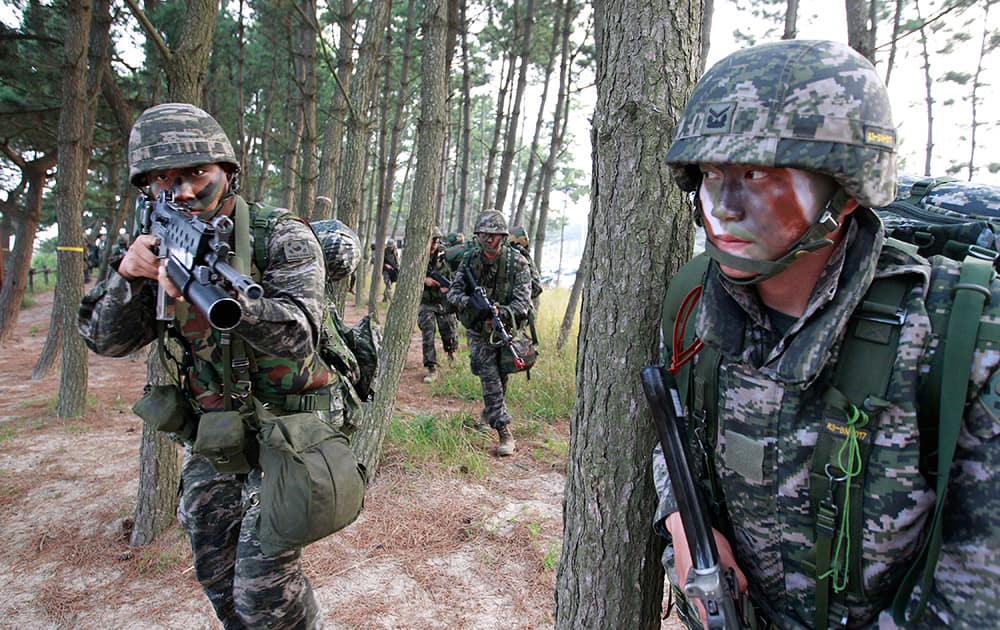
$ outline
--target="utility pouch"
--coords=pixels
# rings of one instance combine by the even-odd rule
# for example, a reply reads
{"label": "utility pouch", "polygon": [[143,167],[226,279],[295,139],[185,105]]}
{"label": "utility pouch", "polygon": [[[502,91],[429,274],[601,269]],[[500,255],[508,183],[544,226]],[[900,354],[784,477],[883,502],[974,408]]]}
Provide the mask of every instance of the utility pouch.
{"label": "utility pouch", "polygon": [[132,407],[133,412],[157,430],[174,433],[186,440],[192,440],[197,426],[196,414],[192,406],[178,386],[174,384],[156,385],[147,384],[144,389],[144,394]]}
{"label": "utility pouch", "polygon": [[320,539],[349,525],[356,519],[362,509],[367,478],[365,468],[351,452],[348,438],[312,413],[299,413],[277,417],[258,406],[261,430],[258,436],[261,448],[260,461],[263,477],[260,492],[260,513],[257,525],[261,549],[265,554],[273,556],[292,548],[298,548]]}
{"label": "utility pouch", "polygon": [[242,414],[237,411],[220,411],[205,413],[201,417],[192,452],[207,458],[215,470],[220,473],[243,474],[249,472],[251,467],[246,450],[247,443],[246,428]]}

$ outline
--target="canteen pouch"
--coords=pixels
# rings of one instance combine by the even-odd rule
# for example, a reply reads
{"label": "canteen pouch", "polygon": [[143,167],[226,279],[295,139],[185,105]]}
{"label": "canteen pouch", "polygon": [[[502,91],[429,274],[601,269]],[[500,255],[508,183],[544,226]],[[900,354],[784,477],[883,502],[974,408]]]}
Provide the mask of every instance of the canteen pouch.
{"label": "canteen pouch", "polygon": [[195,411],[192,406],[178,386],[174,384],[156,385],[147,384],[144,389],[144,394],[132,407],[132,411],[155,429],[161,431],[175,433],[185,440],[190,440],[194,434],[197,423]]}
{"label": "canteen pouch", "polygon": [[247,444],[246,431],[242,414],[237,411],[218,411],[203,414],[200,420],[196,438],[192,449],[193,453],[206,457],[218,473],[244,474],[250,471],[251,467],[246,451]]}
{"label": "canteen pouch", "polygon": [[348,438],[312,413],[299,413],[277,417],[258,406],[261,429],[258,438],[260,445],[260,463],[263,473],[260,494],[260,512],[257,524],[261,550],[272,557],[292,548],[299,548],[344,528],[355,520],[362,510],[367,479],[365,468],[350,450]]}

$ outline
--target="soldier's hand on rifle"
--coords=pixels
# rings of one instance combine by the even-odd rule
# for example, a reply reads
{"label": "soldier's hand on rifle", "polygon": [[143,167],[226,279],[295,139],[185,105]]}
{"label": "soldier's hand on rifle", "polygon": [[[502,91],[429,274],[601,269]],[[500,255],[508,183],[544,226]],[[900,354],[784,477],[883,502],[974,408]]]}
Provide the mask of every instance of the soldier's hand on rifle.
{"label": "soldier's hand on rifle", "polygon": [[122,277],[128,280],[139,278],[157,279],[160,262],[155,249],[158,244],[157,237],[147,234],[138,236],[129,247],[119,265],[118,272]]}
{"label": "soldier's hand on rifle", "polygon": [[[680,513],[676,511],[665,518],[664,526],[671,535],[673,541],[674,555],[674,565],[682,591],[692,565],[691,556]],[[712,529],[718,551],[721,568],[724,573],[730,569],[735,573],[739,593],[744,593],[747,588],[747,579],[736,563],[732,549],[727,539],[719,531]],[[707,614],[700,600],[696,598],[690,598],[697,605],[703,628],[708,626]]]}
{"label": "soldier's hand on rifle", "polygon": [[168,277],[166,265],[161,264],[159,267],[157,280],[164,291],[172,300],[183,302],[185,300],[181,292],[172,281]]}
{"label": "soldier's hand on rifle", "polygon": [[430,277],[425,277],[424,282],[424,286],[431,288],[435,287],[439,287],[441,285],[437,281]]}

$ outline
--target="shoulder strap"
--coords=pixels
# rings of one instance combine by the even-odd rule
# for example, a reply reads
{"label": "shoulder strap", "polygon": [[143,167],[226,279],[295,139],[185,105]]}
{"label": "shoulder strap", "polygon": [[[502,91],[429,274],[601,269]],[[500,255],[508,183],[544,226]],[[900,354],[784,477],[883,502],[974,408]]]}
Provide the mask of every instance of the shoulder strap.
{"label": "shoulder strap", "polygon": [[[991,294],[990,286],[994,276],[993,261],[969,255],[962,264],[959,282],[954,288],[954,298],[944,337],[934,359],[927,387],[931,388],[927,400],[938,400],[939,417],[937,441],[936,502],[927,538],[914,563],[904,578],[892,604],[894,622],[901,625],[917,621],[924,611],[932,586],[933,577],[940,554],[942,539],[943,510],[947,494],[950,470],[962,422],[969,376],[980,320]],[[921,585],[921,593],[911,616],[907,617],[907,608],[918,578]]]}
{"label": "shoulder strap", "polygon": [[[661,327],[664,354],[663,359],[665,365],[669,365],[669,358],[666,353],[672,353],[678,350],[671,347],[674,325],[685,297],[696,287],[702,283],[709,266],[710,260],[707,254],[703,253],[693,258],[679,269],[669,283],[663,304]],[[682,400],[686,400],[690,368],[686,364],[677,375],[677,380]],[[694,337],[694,326],[692,325],[686,329],[684,341],[687,345]],[[689,317],[694,317],[697,311],[692,309]]]}
{"label": "shoulder strap", "polygon": [[269,261],[267,249],[267,242],[271,224],[277,212],[274,208],[260,204],[255,204],[251,216],[251,223],[253,234],[253,262],[257,269],[262,272],[267,268]]}

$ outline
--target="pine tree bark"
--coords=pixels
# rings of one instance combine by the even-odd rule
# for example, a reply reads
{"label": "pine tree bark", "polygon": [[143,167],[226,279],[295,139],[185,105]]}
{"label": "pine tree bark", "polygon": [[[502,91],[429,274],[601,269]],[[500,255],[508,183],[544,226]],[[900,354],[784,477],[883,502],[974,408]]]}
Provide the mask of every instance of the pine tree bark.
{"label": "pine tree bark", "polygon": [[521,20],[522,28],[518,29],[523,38],[519,55],[520,61],[510,117],[508,122],[497,185],[497,193],[494,208],[503,212],[509,187],[515,147],[518,135],[518,127],[520,120],[521,104],[527,82],[527,69],[530,62],[531,44],[534,16],[534,0],[527,0],[525,6],[525,14]]}
{"label": "pine tree bark", "polygon": [[576,371],[577,399],[572,417],[564,506],[563,548],[556,583],[556,628],[659,628],[663,578],[659,557],[663,545],[650,527],[657,501],[649,469],[655,436],[637,375],[642,367],[657,362],[662,300],[668,277],[689,257],[693,244],[693,227],[684,196],[671,182],[670,170],[662,161],[679,114],[690,92],[700,64],[701,0],[612,0],[594,5],[597,40],[597,98],[592,127],[593,159],[592,204],[582,308]]}
{"label": "pine tree bark", "polygon": [[[442,161],[443,142],[447,123],[447,72],[446,57],[448,22],[447,0],[429,0],[425,3],[424,42],[421,72],[422,78],[420,108],[416,145],[417,163],[411,205],[405,233],[406,242],[412,244],[426,243],[429,239]],[[376,393],[360,429],[352,438],[353,451],[375,476],[379,466],[383,441],[389,424],[419,302],[428,255],[427,247],[411,246],[403,248],[399,282],[388,312],[383,346],[376,378]]]}
{"label": "pine tree bark", "polygon": [[[0,342],[9,341],[14,332],[23,298],[26,291],[36,233],[41,219],[42,203],[48,170],[55,166],[57,159],[55,151],[27,161],[4,143],[0,148],[9,159],[16,164],[21,172],[21,180],[9,196],[3,207],[4,215],[12,217],[15,244],[7,259],[4,283],[0,289]],[[18,201],[23,193],[23,203]]]}
{"label": "pine tree bark", "polygon": [[[337,20],[340,30],[335,80],[338,86],[333,93],[330,114],[324,125],[323,142],[317,184],[317,194],[331,198],[332,204],[329,216],[317,218],[331,218],[337,216],[339,204],[335,192],[335,179],[338,169],[348,111],[346,94],[349,90],[353,66],[354,13],[352,0],[341,0],[341,7]],[[349,226],[357,230],[357,224]]]}

